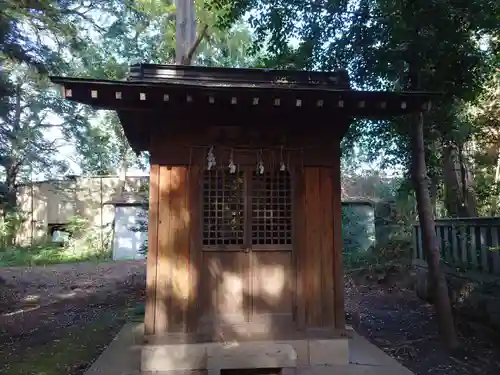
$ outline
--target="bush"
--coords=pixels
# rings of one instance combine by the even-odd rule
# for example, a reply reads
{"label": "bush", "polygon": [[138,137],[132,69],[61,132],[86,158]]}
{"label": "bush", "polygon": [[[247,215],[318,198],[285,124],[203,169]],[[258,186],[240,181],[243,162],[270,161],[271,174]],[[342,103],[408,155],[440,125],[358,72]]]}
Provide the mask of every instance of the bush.
{"label": "bush", "polygon": [[[412,232],[412,225],[415,219],[414,205],[413,201],[396,198],[380,200],[375,206],[374,219],[374,228],[367,233],[366,217],[362,217],[348,210],[343,210],[344,259],[346,269],[364,267],[368,268],[387,267],[400,264],[407,265],[411,260]],[[373,238],[371,247],[366,252],[366,246],[362,246],[367,236]]]}
{"label": "bush", "polygon": [[25,266],[42,265],[88,261],[101,261],[109,259],[111,254],[110,249],[112,234],[112,225],[102,228],[102,244],[101,241],[101,229],[91,225],[87,220],[79,216],[74,216],[64,228],[70,233],[70,238],[62,244],[52,242],[50,238],[45,239],[38,243],[28,246],[7,246],[0,250],[0,266]]}
{"label": "bush", "polygon": [[45,265],[63,263],[70,263],[86,261],[101,261],[109,259],[109,252],[99,250],[79,249],[63,246],[49,242],[31,246],[24,247],[20,246],[7,248],[0,252],[0,267],[17,266],[26,266]]}
{"label": "bush", "polygon": [[[148,211],[144,211],[139,213],[139,220],[138,224],[130,228],[133,232],[137,232],[146,233],[148,232]],[[148,246],[148,240],[147,237],[144,243],[143,243],[141,247],[140,252],[142,255],[147,256]]]}
{"label": "bush", "polygon": [[13,212],[9,212],[4,215],[0,216],[0,247],[4,248],[12,245],[15,239],[15,236],[26,219],[26,215],[24,213],[17,211]]}
{"label": "bush", "polygon": [[375,239],[374,219],[372,206],[365,204],[350,204],[342,206],[342,223],[344,247],[345,253],[366,252],[373,246]]}

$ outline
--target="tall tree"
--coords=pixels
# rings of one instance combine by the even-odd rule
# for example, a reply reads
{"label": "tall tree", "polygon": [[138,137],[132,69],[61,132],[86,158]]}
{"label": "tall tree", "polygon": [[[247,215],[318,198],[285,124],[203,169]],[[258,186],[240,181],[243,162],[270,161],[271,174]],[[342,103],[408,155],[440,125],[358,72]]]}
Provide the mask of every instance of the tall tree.
{"label": "tall tree", "polygon": [[466,7],[453,0],[438,1],[408,0],[393,1],[385,0],[336,1],[252,0],[232,1],[214,0],[208,3],[220,10],[219,24],[228,25],[247,11],[256,31],[259,42],[266,43],[269,56],[267,64],[271,67],[287,67],[330,70],[336,67],[344,67],[350,71],[353,84],[360,88],[374,88],[418,89],[447,92],[431,115],[427,116],[425,129],[421,117],[409,127],[406,120],[372,123],[367,128],[370,134],[363,139],[376,151],[382,146],[400,160],[405,160],[407,171],[411,171],[418,200],[420,219],[427,236],[426,247],[435,292],[436,309],[444,339],[450,348],[455,348],[458,344],[454,330],[446,284],[440,265],[440,256],[435,237],[432,209],[427,177],[426,162],[432,174],[436,168],[436,152],[428,152],[440,140],[461,145],[453,105],[458,99],[467,100],[475,95],[484,64],[483,54],[472,36],[494,30],[499,5],[487,0],[475,0]]}
{"label": "tall tree", "polygon": [[[96,0],[88,4],[77,0],[49,0],[31,1],[5,0],[0,3],[0,66],[6,64],[8,60],[26,64],[42,74],[62,72],[68,66],[63,58],[63,53],[70,53],[79,49],[87,40],[87,34],[84,30],[101,31],[101,28],[92,16],[92,12],[106,11],[111,1],[105,0]],[[0,105],[6,103],[7,96],[12,93],[12,88],[5,85],[9,82],[2,78],[0,82]]]}
{"label": "tall tree", "polygon": [[417,209],[420,226],[422,230],[422,238],[423,246],[426,252],[432,291],[433,301],[435,307],[438,320],[438,326],[444,341],[448,348],[454,350],[459,347],[459,343],[454,324],[452,310],[445,273],[442,267],[441,260],[440,249],[435,230],[434,212],[429,187],[429,183],[425,158],[424,131],[424,119],[421,112],[414,122],[412,139],[411,172],[414,187],[416,194]]}
{"label": "tall tree", "polygon": [[75,0],[11,1],[7,0],[0,3],[0,166],[2,199],[1,206],[4,215],[16,209],[16,184],[28,176],[58,174],[68,169],[68,163],[57,157],[59,148],[68,142],[88,141],[87,137],[91,110],[62,100],[49,83],[46,76],[50,72],[54,74],[71,73],[70,55],[92,42],[90,36],[94,32],[100,32],[101,29],[91,12],[106,10],[110,2],[101,0],[86,4]]}
{"label": "tall tree", "polygon": [[498,32],[490,40],[493,52],[489,60],[491,71],[484,79],[481,91],[475,101],[462,103],[460,114],[462,121],[470,125],[470,152],[477,170],[475,178],[478,207],[478,211],[483,214],[494,216],[498,215],[498,205],[500,193],[500,68],[500,36]]}
{"label": "tall tree", "polygon": [[[172,2],[161,0],[138,0],[132,3],[116,2],[110,11],[114,16],[106,31],[94,38],[94,42],[80,49],[73,64],[79,75],[105,79],[126,79],[129,64],[138,62],[155,63],[171,63],[175,60],[176,38],[176,7]],[[222,30],[215,27],[215,15],[203,8],[203,1],[192,2],[195,8],[196,19],[193,25],[198,31],[198,38],[187,44],[191,46],[185,53],[185,58],[191,52],[185,63],[191,60],[195,64],[214,66],[231,66],[235,67],[252,66],[256,59],[248,53],[252,47],[251,33],[246,25],[239,23],[228,30]],[[91,172],[101,170],[108,171],[113,168],[122,170],[134,165],[144,165],[144,157],[136,158],[128,144],[115,112],[108,112],[93,125],[87,136],[87,142],[79,147],[81,152],[80,163],[84,170]],[[105,154],[118,157],[106,157],[103,165],[102,158],[97,156]],[[192,47],[196,47],[196,56]],[[83,143],[84,138],[78,142]]]}
{"label": "tall tree", "polygon": [[[77,112],[72,103],[64,103],[56,92],[52,89],[48,80],[25,64],[18,64],[13,63],[3,66],[4,73],[8,73],[7,83],[14,88],[14,93],[7,98],[6,111],[0,115],[0,208],[3,220],[8,223],[17,222],[22,215],[17,209],[17,185],[24,181],[42,177],[48,177],[64,174],[68,169],[69,165],[67,161],[57,157],[59,150],[71,140],[75,134],[88,127],[87,117],[84,109]],[[7,233],[4,245],[11,245],[13,241],[15,232]],[[15,231],[15,226],[7,225],[10,230]]]}

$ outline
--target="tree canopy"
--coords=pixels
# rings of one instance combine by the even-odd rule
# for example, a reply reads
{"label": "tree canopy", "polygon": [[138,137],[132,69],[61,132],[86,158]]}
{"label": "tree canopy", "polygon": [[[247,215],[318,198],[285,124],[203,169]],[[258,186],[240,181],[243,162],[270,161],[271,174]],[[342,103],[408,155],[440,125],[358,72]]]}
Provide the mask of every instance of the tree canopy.
{"label": "tree canopy", "polygon": [[[475,194],[497,195],[500,173],[496,173],[499,146],[496,116],[499,50],[498,17],[500,5],[492,0],[392,1],[380,0],[340,1],[254,0],[196,0],[195,4],[199,31],[207,25],[208,37],[202,40],[194,63],[208,66],[261,67],[325,70],[347,67],[353,87],[366,89],[425,90],[445,93],[426,118],[425,137],[430,178],[435,185],[435,195],[447,201],[442,209],[452,214],[459,202],[451,202],[450,192],[462,191],[462,202],[467,194],[462,180],[446,174],[442,165],[483,166],[485,172],[475,178]],[[47,146],[46,133],[55,131],[61,140],[71,143],[77,151],[73,161],[86,173],[109,173],[128,166],[144,165],[144,159],[137,159],[130,151],[116,117],[111,113],[98,115],[90,109],[62,102],[44,77],[48,73],[115,79],[123,79],[131,62],[170,63],[174,61],[175,39],[175,6],[170,0],[98,0],[90,2],[72,0],[8,1],[0,3],[0,60],[4,68],[0,72],[0,133],[2,160],[6,160],[15,146],[13,124],[16,117],[16,97],[29,86],[36,104],[28,99],[28,92],[23,92],[31,118],[45,116],[49,107],[54,125],[48,127],[35,120],[30,123],[30,132],[39,132],[30,139],[34,150]],[[407,120],[400,119],[390,122],[356,121],[344,141],[344,157],[356,148],[368,161],[380,160],[386,167],[403,166],[408,172],[410,127]],[[41,153],[24,151],[23,166],[53,163],[53,152]],[[26,71],[28,79],[18,88],[16,81],[20,71]],[[492,211],[478,203],[480,212]]]}

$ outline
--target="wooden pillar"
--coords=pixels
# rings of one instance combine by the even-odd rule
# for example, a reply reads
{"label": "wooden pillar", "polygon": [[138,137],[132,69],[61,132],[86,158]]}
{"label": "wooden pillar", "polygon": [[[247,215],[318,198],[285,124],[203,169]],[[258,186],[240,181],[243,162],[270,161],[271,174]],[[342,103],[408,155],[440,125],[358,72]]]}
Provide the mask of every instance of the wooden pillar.
{"label": "wooden pillar", "polygon": [[306,326],[311,328],[321,327],[322,304],[323,300],[321,280],[321,239],[322,235],[321,230],[321,220],[323,219],[320,215],[321,204],[319,194],[319,187],[320,183],[319,178],[319,168],[315,167],[305,167],[304,173],[305,181],[305,201],[306,215],[305,226],[307,230],[305,238],[306,248],[306,257],[305,262],[306,268],[305,283],[304,288],[306,292]]}
{"label": "wooden pillar", "polygon": [[189,208],[188,167],[180,166],[172,167],[159,164],[152,164],[150,180],[150,198],[147,271],[147,295],[145,325],[145,331],[146,335],[160,336],[168,332],[186,332],[189,306],[192,295],[192,272],[189,259],[190,245],[190,225],[191,219]]}
{"label": "wooden pillar", "polygon": [[155,332],[156,283],[157,275],[158,241],[157,243],[158,225],[159,191],[159,174],[160,166],[157,164],[151,164],[150,170],[149,193],[148,244],[147,264],[146,285],[145,329],[145,335],[153,335]]}
{"label": "wooden pillar", "polygon": [[345,329],[345,304],[343,257],[342,221],[341,196],[341,159],[340,140],[334,144],[334,151],[332,171],[332,207],[333,229],[333,253],[334,297],[334,305],[335,327],[338,329]]}
{"label": "wooden pillar", "polygon": [[296,166],[293,174],[294,188],[294,249],[294,253],[296,272],[295,280],[296,290],[295,302],[296,306],[295,319],[300,330],[306,328],[306,317],[307,293],[305,279],[307,277],[306,230],[305,219],[306,215],[305,202],[305,178],[303,168]]}
{"label": "wooden pillar", "polygon": [[295,226],[296,230],[295,245],[297,272],[297,320],[300,328],[328,328],[337,327],[336,322],[335,290],[337,281],[335,265],[335,249],[334,216],[333,207],[329,202],[334,202],[334,182],[333,168],[326,166],[305,166],[297,176],[295,186]]}

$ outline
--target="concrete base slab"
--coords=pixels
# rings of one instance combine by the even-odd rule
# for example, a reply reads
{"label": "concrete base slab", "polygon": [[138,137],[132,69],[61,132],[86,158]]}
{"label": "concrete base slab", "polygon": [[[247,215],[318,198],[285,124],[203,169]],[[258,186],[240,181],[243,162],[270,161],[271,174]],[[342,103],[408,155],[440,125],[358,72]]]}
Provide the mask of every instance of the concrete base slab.
{"label": "concrete base slab", "polygon": [[402,366],[398,361],[386,354],[380,349],[358,334],[354,333],[350,341],[349,363],[358,365],[377,366],[384,366],[388,367],[395,366]]}
{"label": "concrete base slab", "polygon": [[207,348],[207,363],[206,367],[209,373],[219,372],[223,369],[238,369],[271,368],[296,367],[297,363],[297,354],[291,345],[287,344],[281,344],[270,342],[263,342],[247,343],[237,343],[225,345],[209,345]]}
{"label": "concrete base slab", "polygon": [[144,332],[143,324],[129,323],[124,326],[118,334],[98,358],[85,373],[84,375],[140,375],[140,362],[142,346],[139,343],[138,339]]}
{"label": "concrete base slab", "polygon": [[345,338],[346,339],[326,340],[309,340],[309,366],[320,366],[347,365],[349,362],[349,339]]}
{"label": "concrete base slab", "polygon": [[[293,342],[289,344],[293,349],[296,355],[295,366],[286,366],[286,363],[292,364],[295,362],[286,362],[293,358],[289,347],[284,351],[287,353],[278,353],[287,360],[282,362],[282,375],[412,375],[413,373],[359,335],[354,334],[352,338],[347,340],[348,348],[344,353],[348,353],[348,359],[345,363],[321,364],[328,354],[334,358],[340,352],[339,347],[330,347],[319,340],[311,345],[303,342]],[[211,375],[219,372],[220,368],[214,365],[211,372],[204,369],[180,369],[167,371],[141,370],[141,358],[144,352],[142,342],[143,324],[137,323],[130,323],[125,325],[119,333],[102,354],[84,375],[96,375],[100,374],[113,375]],[[274,349],[283,348],[281,342],[274,342]],[[265,350],[254,348],[258,354],[266,353]],[[311,351],[321,350],[323,352],[313,353],[311,358]],[[238,356],[242,354],[241,349]],[[218,345],[222,344],[210,343]]]}
{"label": "concrete base slab", "polygon": [[[276,341],[272,340],[260,341],[229,342],[225,343],[213,342],[194,344],[167,344],[168,340],[163,344],[145,344],[142,351],[141,362],[141,371],[146,372],[157,372],[190,369],[209,369],[211,373],[226,369],[273,368],[324,365],[347,365],[349,361],[349,338],[324,339],[318,340],[313,339]],[[177,336],[171,341],[176,342]]]}
{"label": "concrete base slab", "polygon": [[205,369],[207,365],[206,344],[178,344],[176,345],[143,345],[141,353],[141,370],[144,372],[155,372],[177,370]]}
{"label": "concrete base slab", "polygon": [[351,364],[347,365],[325,366],[315,366],[307,368],[297,368],[294,375],[413,375],[413,373],[401,365],[396,367],[388,366],[360,365]]}

